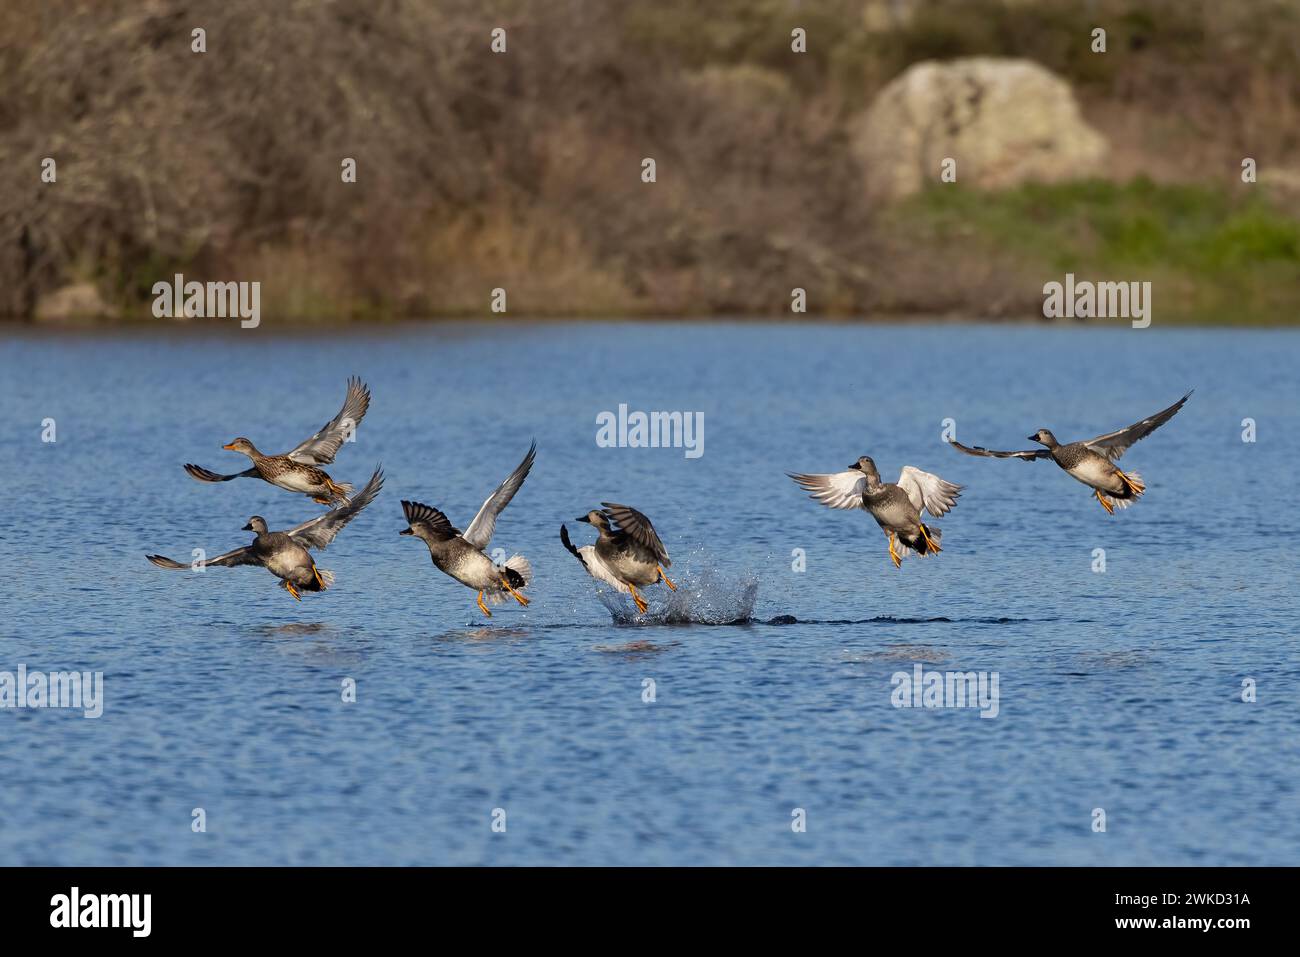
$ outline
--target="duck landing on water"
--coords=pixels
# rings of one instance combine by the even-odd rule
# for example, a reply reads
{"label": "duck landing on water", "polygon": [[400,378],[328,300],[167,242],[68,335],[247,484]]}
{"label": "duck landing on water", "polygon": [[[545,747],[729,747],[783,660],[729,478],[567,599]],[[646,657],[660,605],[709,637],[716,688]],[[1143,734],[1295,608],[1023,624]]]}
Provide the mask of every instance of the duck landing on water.
{"label": "duck landing on water", "polygon": [[1171,419],[1192,395],[1191,390],[1173,405],[1128,427],[1090,439],[1061,445],[1050,430],[1043,428],[1028,437],[1045,448],[1016,451],[995,451],[979,447],[968,447],[955,441],[950,442],[959,451],[972,456],[1004,458],[1018,458],[1028,461],[1050,458],[1071,477],[1093,489],[1094,496],[1109,515],[1117,508],[1126,508],[1147,490],[1143,479],[1136,471],[1122,471],[1115,464],[1131,446]]}
{"label": "duck landing on water", "polygon": [[920,521],[922,508],[937,519],[954,507],[962,487],[910,466],[904,466],[896,483],[883,483],[873,459],[863,455],[844,472],[827,474],[789,473],[790,477],[815,499],[830,508],[843,509],[863,508],[871,515],[888,538],[890,560],[900,569],[903,557],[910,553],[925,556],[940,553],[941,531]]}
{"label": "duck landing on water", "polygon": [[433,564],[448,576],[478,592],[476,603],[484,615],[491,617],[491,613],[484,601],[485,594],[494,605],[509,595],[522,606],[528,606],[530,600],[520,592],[531,582],[532,571],[528,560],[521,555],[514,555],[499,566],[485,553],[494,532],[497,517],[521,487],[534,462],[537,447],[534,442],[523,460],[488,498],[464,533],[453,527],[447,516],[436,508],[415,501],[401,501],[408,526],[398,534],[419,537],[428,547]]}
{"label": "duck landing on water", "polygon": [[649,606],[637,591],[637,585],[644,587],[663,581],[673,592],[678,587],[664,574],[663,567],[672,565],[665,548],[649,519],[642,513],[625,505],[603,502],[601,510],[593,510],[575,520],[595,527],[599,537],[594,545],[575,547],[570,540],[565,525],[561,526],[561,540],[565,548],[574,555],[593,578],[610,585],[618,591],[632,596],[639,613],[645,614]]}
{"label": "duck landing on water", "polygon": [[[231,567],[241,565],[257,565],[265,568],[281,581],[281,586],[296,600],[301,601],[301,592],[322,592],[334,582],[333,573],[318,568],[309,550],[326,548],[347,523],[376,498],[384,483],[382,468],[377,468],[367,485],[349,502],[285,531],[271,532],[262,516],[253,516],[243,530],[255,532],[256,538],[252,544],[223,554],[204,562],[204,566]],[[169,569],[191,569],[191,565],[180,563],[160,555],[146,555],[147,559],[156,566]]]}

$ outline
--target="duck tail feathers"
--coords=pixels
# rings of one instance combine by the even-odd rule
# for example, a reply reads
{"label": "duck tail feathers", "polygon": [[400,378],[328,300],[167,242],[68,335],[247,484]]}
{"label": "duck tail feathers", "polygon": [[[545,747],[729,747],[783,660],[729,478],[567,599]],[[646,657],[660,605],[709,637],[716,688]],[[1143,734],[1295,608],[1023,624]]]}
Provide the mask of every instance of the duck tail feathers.
{"label": "duck tail feathers", "polygon": [[347,483],[336,483],[331,479],[327,479],[327,485],[332,496],[342,505],[350,504],[350,497],[354,490],[354,485]]}
{"label": "duck tail feathers", "polygon": [[1133,471],[1129,472],[1119,471],[1120,476],[1126,487],[1127,494],[1122,498],[1110,496],[1111,504],[1116,507],[1125,508],[1144,493],[1146,489],[1145,483],[1140,473]]}
{"label": "duck tail feathers", "polygon": [[502,566],[506,570],[511,586],[515,588],[523,588],[530,584],[533,577],[533,573],[530,563],[524,556],[516,554],[510,557]]}
{"label": "duck tail feathers", "polygon": [[[504,581],[512,589],[518,590],[526,587],[532,579],[532,571],[530,563],[521,555],[514,555],[497,567]],[[513,597],[505,587],[496,587],[485,591],[484,596],[488,603],[494,605],[501,603],[508,597]],[[520,604],[528,604],[526,599],[520,601]]]}
{"label": "duck tail feathers", "polygon": [[942,530],[935,526],[921,523],[922,533],[909,543],[899,537],[897,547],[903,557],[913,555],[924,557],[936,554],[941,550]]}

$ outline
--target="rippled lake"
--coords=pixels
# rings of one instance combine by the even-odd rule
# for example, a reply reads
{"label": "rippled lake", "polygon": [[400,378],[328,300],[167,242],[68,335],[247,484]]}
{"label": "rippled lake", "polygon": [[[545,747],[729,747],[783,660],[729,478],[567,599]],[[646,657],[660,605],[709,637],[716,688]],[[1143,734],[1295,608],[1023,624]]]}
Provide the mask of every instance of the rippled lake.
{"label": "rippled lake", "polygon": [[[1296,599],[1300,336],[1293,332],[959,326],[470,323],[277,336],[273,330],[32,334],[0,338],[0,472],[9,500],[0,530],[0,670],[103,672],[103,716],[34,708],[0,710],[0,864],[1289,864],[1300,858],[1300,647]],[[387,487],[318,559],[338,582],[297,604],[260,568],[165,572],[144,561],[147,551],[184,559],[246,544],[253,513],[284,529],[321,511],[308,500],[251,480],[203,486],[181,471],[185,461],[234,472],[246,461],[220,446],[242,434],[270,452],[293,447],[337,412],[350,373],[371,384],[371,411],[329,472],[358,486],[382,460]],[[908,463],[966,486],[936,559],[890,566],[884,537],[864,514],[826,510],[806,498],[784,471],[836,471],[870,453],[889,481]],[[493,545],[528,555],[537,573],[527,610],[509,602],[484,619],[471,592],[435,570],[422,543],[400,537],[403,497],[439,506],[462,528],[536,437],[534,472],[498,523]],[[1142,502],[1112,517],[1053,464],[965,458],[941,441],[947,418],[963,443],[1020,448],[1039,426],[1076,439],[1125,426],[1194,388],[1186,409],[1122,460],[1149,483]],[[647,588],[651,614],[638,620],[626,599],[602,595],[557,539],[562,521],[581,544],[593,535],[572,519],[603,501],[627,502],[650,515],[669,549],[679,592]],[[702,414],[703,451],[598,446],[597,416],[620,407]],[[894,674],[922,671],[997,673],[998,711],[894,707]]]}

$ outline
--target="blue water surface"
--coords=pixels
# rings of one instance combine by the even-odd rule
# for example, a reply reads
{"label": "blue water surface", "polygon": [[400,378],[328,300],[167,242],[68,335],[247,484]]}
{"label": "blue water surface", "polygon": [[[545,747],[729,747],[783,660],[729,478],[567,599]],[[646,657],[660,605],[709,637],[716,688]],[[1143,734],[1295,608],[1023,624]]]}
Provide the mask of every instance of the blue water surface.
{"label": "blue water surface", "polygon": [[[0,669],[103,671],[103,716],[53,709],[0,709],[0,864],[1293,864],[1300,860],[1300,658],[1296,599],[1300,333],[1265,331],[870,325],[469,323],[387,327],[363,332],[225,330],[23,334],[0,339],[0,474],[8,500],[0,530]],[[297,604],[260,568],[165,571],[144,561],[149,551],[184,559],[245,544],[251,514],[285,529],[322,508],[258,481],[200,485],[180,465],[235,472],[246,461],[220,446],[243,434],[269,452],[291,448],[337,411],[350,373],[371,384],[374,404],[330,473],[359,486],[382,460],[386,489],[318,558],[338,582]],[[537,573],[527,610],[510,601],[486,620],[468,590],[433,569],[422,543],[401,537],[403,497],[438,505],[462,528],[536,437],[540,448],[533,474],[498,523],[493,545],[529,556]],[[889,480],[907,463],[967,486],[956,509],[942,520],[943,554],[892,568],[883,536],[865,514],[818,507],[785,477],[785,471],[839,471],[861,454],[872,454]],[[1167,405],[1194,386],[1187,408],[1122,460],[1149,484],[1140,503],[1112,517],[1052,463],[969,459],[942,444],[946,419],[966,443],[1019,449],[1039,426],[1076,439],[1121,427]],[[581,543],[593,535],[572,519],[603,501],[627,502],[651,516],[670,551],[679,592],[647,588],[652,614],[638,621],[626,599],[602,595],[557,539],[562,521]],[[999,710],[894,708],[891,677],[915,667],[999,674]],[[704,450],[598,447],[597,416],[619,408],[702,413]],[[41,442],[43,420],[54,419],[57,442]],[[1254,420],[1258,441],[1243,442],[1243,419]],[[1257,701],[1242,701],[1243,680],[1256,682]]]}

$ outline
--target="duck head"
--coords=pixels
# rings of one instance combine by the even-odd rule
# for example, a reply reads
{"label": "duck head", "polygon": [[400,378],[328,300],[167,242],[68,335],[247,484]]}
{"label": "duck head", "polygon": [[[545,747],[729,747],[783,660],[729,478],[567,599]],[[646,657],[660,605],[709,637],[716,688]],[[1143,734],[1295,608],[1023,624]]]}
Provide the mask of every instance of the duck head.
{"label": "duck head", "polygon": [[1038,431],[1027,437],[1032,441],[1038,442],[1048,448],[1056,448],[1059,444],[1051,431],[1046,429],[1039,429]]}
{"label": "duck head", "polygon": [[265,534],[268,530],[268,526],[265,520],[260,516],[254,515],[243,528],[244,531],[251,531],[260,534]]}
{"label": "duck head", "polygon": [[848,469],[862,472],[867,478],[869,484],[875,484],[880,481],[880,477],[873,459],[868,456],[861,456],[856,462],[847,467]]}
{"label": "duck head", "polygon": [[250,458],[259,454],[251,441],[244,437],[240,437],[225,445],[224,444],[223,449],[235,451],[250,457]]}
{"label": "duck head", "polygon": [[408,519],[408,527],[398,532],[399,536],[413,536],[426,541],[430,540],[428,529],[425,523],[418,520],[412,521]]}
{"label": "duck head", "polygon": [[586,515],[575,518],[575,521],[585,523],[593,526],[600,531],[605,532],[609,530],[610,524],[608,519],[603,512],[596,510],[591,510]]}

